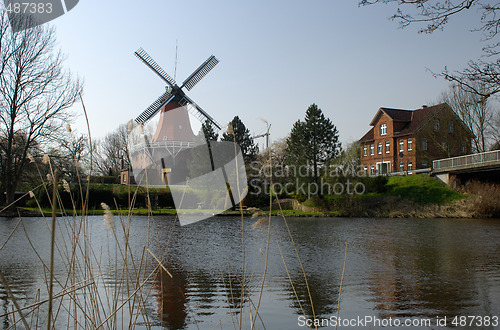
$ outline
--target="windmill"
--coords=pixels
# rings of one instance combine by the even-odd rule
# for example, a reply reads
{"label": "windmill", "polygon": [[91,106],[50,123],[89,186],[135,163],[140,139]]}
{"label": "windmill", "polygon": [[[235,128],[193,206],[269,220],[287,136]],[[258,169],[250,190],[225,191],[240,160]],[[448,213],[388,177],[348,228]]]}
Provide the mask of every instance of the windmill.
{"label": "windmill", "polygon": [[[186,95],[183,88],[189,91],[207,74],[220,62],[216,58],[213,54],[193,72],[179,87],[173,78],[168,75],[141,47],[135,54],[139,59],[162,79],[167,83],[166,91],[156,100],[142,113],[134,120],[138,123],[144,125],[161,110],[163,114],[173,109],[183,107],[187,107],[191,114],[203,122],[207,120],[220,130],[221,126],[207,113]],[[162,118],[160,118],[159,128],[163,125]],[[156,140],[163,136],[154,134]],[[176,133],[175,129],[170,133]],[[157,133],[160,133],[157,129]]]}
{"label": "windmill", "polygon": [[[193,72],[180,86],[141,48],[134,54],[167,84],[165,92],[135,119],[137,126],[131,129],[129,136],[129,148],[131,152],[132,169],[137,184],[150,187],[168,185],[177,209],[181,225],[203,220],[222,210],[234,207],[243,199],[247,192],[247,180],[241,148],[236,143],[223,141],[216,142],[204,141],[196,146],[189,119],[189,113],[202,122],[207,121],[220,130],[221,126],[205,111],[186,95],[185,90],[189,91],[219,63],[213,54]],[[159,121],[154,134],[149,134],[150,120],[160,111]],[[197,208],[197,213],[188,212],[184,214],[178,210]]]}
{"label": "windmill", "polygon": [[[136,164],[141,168],[148,168],[160,161],[164,172],[162,181],[168,184],[168,180],[171,175],[173,164],[166,164],[164,159],[169,159],[172,163],[179,162],[178,156],[181,151],[193,147],[194,135],[192,131],[188,113],[191,113],[194,117],[203,122],[208,120],[215,128],[220,129],[220,125],[205,111],[186,95],[184,89],[189,91],[218,64],[217,58],[212,55],[193,72],[179,87],[174,79],[169,75],[151,58],[147,52],[140,48],[134,54],[167,84],[164,93],[160,96],[136,118],[135,122],[143,128],[160,111],[159,121],[154,134],[140,143],[135,143],[131,149]],[[184,174],[178,172],[178,178]],[[165,152],[170,157],[164,157]]]}

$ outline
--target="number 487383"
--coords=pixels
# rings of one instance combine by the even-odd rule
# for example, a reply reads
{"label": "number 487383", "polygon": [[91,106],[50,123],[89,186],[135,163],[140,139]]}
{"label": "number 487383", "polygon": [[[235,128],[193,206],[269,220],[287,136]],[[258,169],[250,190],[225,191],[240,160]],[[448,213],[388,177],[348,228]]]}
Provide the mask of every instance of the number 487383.
{"label": "number 487383", "polygon": [[492,326],[495,327],[499,325],[499,316],[455,316],[452,320],[452,325],[456,327],[460,326],[461,327],[480,327],[484,326],[488,327]]}
{"label": "number 487383", "polygon": [[51,3],[46,3],[26,2],[21,3],[9,3],[6,8],[6,11],[10,14],[38,14],[48,14],[52,13],[53,8]]}

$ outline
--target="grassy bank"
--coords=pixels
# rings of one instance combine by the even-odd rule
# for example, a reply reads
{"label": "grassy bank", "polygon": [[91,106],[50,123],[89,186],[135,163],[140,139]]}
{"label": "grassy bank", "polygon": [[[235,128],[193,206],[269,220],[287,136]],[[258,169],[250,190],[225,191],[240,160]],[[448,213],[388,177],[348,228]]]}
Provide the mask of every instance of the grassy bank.
{"label": "grassy bank", "polygon": [[[426,174],[417,175],[374,178],[373,182],[367,182],[367,192],[360,195],[350,194],[316,196],[291,206],[294,203],[274,203],[272,209],[272,215],[299,216],[328,216],[367,217],[442,217],[459,218],[482,217],[500,217],[500,208],[498,201],[500,197],[500,189],[496,186],[478,183],[469,183],[465,186],[453,189],[434,178]],[[89,188],[90,194],[88,199],[89,203],[88,215],[102,215],[104,211],[99,204],[103,201],[109,205],[115,214],[126,215],[173,215],[177,213],[169,189],[147,189],[140,187],[110,184],[91,184]],[[40,210],[34,201],[28,201],[26,207],[21,208],[21,213],[26,216],[31,215],[40,215]],[[49,215],[51,211],[48,200],[41,192],[38,200],[45,215]],[[252,215],[254,211],[253,205],[246,205],[243,215]],[[70,194],[60,190],[62,204],[71,203],[64,198]],[[232,211],[223,211],[221,215],[240,215],[240,210]],[[128,210],[129,201],[134,201],[135,208]],[[71,215],[72,208],[65,205],[64,209]],[[197,210],[182,210],[182,212],[197,212]],[[78,195],[79,191],[75,190],[74,194]]]}
{"label": "grassy bank", "polygon": [[400,176],[388,177],[387,187],[388,189],[386,196],[395,196],[402,199],[406,199],[421,205],[432,204],[436,204],[440,205],[462,199],[467,196],[462,193],[460,193],[452,189],[441,182],[427,175],[421,174],[422,175]]}
{"label": "grassy bank", "polygon": [[387,178],[383,192],[371,192],[360,195],[329,195],[312,198],[304,202],[305,206],[312,210],[333,216],[364,217],[387,217],[442,218],[500,218],[500,187],[493,185],[475,182],[454,190],[431,176],[423,175],[416,175]]}

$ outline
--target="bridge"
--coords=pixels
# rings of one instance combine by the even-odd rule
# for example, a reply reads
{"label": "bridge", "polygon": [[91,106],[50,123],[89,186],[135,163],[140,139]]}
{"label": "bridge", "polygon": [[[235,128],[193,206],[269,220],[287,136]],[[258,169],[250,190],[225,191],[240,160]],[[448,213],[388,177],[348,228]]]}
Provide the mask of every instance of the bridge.
{"label": "bridge", "polygon": [[456,157],[437,160],[433,161],[433,165],[431,173],[439,179],[447,184],[450,182],[450,178],[452,175],[464,180],[476,179],[478,180],[485,181],[500,182],[500,150],[487,152],[479,153]]}

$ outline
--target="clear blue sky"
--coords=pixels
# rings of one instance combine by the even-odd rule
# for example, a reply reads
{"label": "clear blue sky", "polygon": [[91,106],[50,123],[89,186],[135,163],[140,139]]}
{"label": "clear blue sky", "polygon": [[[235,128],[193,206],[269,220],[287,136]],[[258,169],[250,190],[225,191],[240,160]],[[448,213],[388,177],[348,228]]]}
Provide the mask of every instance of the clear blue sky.
{"label": "clear blue sky", "polygon": [[[425,68],[438,72],[446,66],[450,69],[462,69],[470,59],[481,56],[480,34],[469,32],[475,22],[471,15],[453,19],[444,30],[428,35],[416,33],[417,28],[398,29],[398,24],[387,19],[396,9],[391,5],[381,5],[359,8],[357,0],[271,1],[159,1],[104,1],[82,0],[73,10],[53,22],[62,51],[67,55],[66,66],[85,81],[85,101],[94,137],[101,137],[139,114],[164,91],[164,83],[132,54],[142,46],[170,75],[174,74],[176,39],[179,45],[177,79],[180,83],[212,53],[221,61],[188,95],[223,125],[237,114],[254,134],[264,133],[265,125],[260,118],[271,122],[271,140],[286,136],[296,120],[302,119],[308,106],[315,102],[339,129],[341,141],[348,142],[359,139],[369,128],[369,123],[379,106],[413,109],[435,101],[449,83],[433,77]],[[81,117],[74,126],[81,132],[86,131]],[[82,112],[79,104],[75,110]]]}

